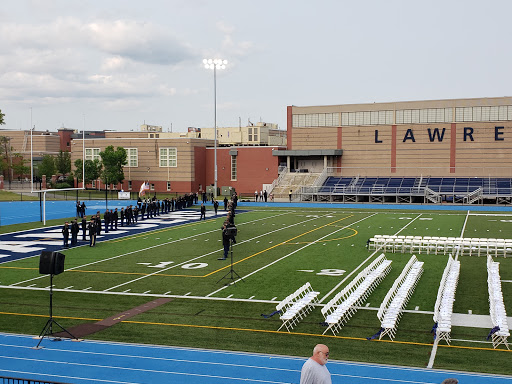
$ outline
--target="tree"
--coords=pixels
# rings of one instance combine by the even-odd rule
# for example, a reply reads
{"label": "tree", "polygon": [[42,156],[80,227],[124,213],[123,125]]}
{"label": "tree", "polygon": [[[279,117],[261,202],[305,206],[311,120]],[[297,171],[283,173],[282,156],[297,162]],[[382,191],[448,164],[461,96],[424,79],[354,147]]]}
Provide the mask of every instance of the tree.
{"label": "tree", "polygon": [[[1,171],[7,170],[8,179],[10,184],[12,177],[12,153],[10,143],[10,138],[4,136],[0,136],[0,152],[1,160],[0,167]],[[3,122],[3,117],[0,116],[2,119]]]}
{"label": "tree", "polygon": [[15,160],[13,163],[12,167],[15,173],[22,178],[30,172],[30,167],[26,166],[25,164],[25,160],[19,153],[15,153],[14,156]]}
{"label": "tree", "polygon": [[2,113],[0,109],[0,125],[4,125],[5,123],[4,119],[5,115],[5,114]]}
{"label": "tree", "polygon": [[102,159],[103,166],[104,168],[101,176],[105,184],[115,184],[120,183],[124,180],[124,176],[123,167],[127,162],[127,151],[122,147],[118,147],[115,151],[113,146],[107,146],[104,151],[99,153],[99,154]]}
{"label": "tree", "polygon": [[55,159],[55,167],[56,167],[59,174],[64,175],[70,173],[71,169],[71,156],[70,152],[65,152],[61,150],[60,149],[59,153]]}
{"label": "tree", "polygon": [[[95,161],[89,160],[85,160],[85,182],[87,183],[100,177],[102,169],[102,163],[97,159],[93,160]],[[74,174],[78,181],[81,182],[83,174],[82,163],[82,159],[77,159],[74,163],[76,169]]]}
{"label": "tree", "polygon": [[47,154],[45,155],[44,155],[41,163],[38,168],[39,172],[39,176],[41,176],[46,175],[47,179],[54,175],[56,170],[54,158],[53,156]]}

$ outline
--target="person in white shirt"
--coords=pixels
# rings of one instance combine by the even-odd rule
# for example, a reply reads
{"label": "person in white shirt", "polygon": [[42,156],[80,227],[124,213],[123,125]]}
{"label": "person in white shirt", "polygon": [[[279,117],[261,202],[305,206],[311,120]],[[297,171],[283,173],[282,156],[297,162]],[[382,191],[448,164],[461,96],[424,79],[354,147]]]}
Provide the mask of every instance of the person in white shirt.
{"label": "person in white shirt", "polygon": [[314,347],[313,354],[304,364],[302,368],[301,373],[300,384],[331,384],[331,376],[325,364],[327,363],[329,355],[329,348],[323,344],[319,344]]}

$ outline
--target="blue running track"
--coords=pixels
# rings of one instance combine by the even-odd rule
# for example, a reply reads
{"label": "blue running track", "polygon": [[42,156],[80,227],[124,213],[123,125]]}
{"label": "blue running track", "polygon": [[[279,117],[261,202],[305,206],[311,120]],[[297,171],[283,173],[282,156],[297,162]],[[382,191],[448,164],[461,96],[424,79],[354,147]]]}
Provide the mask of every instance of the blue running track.
{"label": "blue running track", "polygon": [[[255,207],[282,208],[307,208],[311,209],[320,208],[369,209],[400,210],[406,211],[411,210],[420,211],[424,210],[443,211],[467,211],[512,212],[512,207],[500,205],[451,205],[447,204],[441,205],[423,204],[425,205],[413,204],[390,204],[370,203],[366,204],[354,203],[345,204],[337,203],[290,203],[270,202],[266,203],[260,202],[239,202],[238,207],[244,209]],[[0,225],[6,225],[30,222],[36,222],[41,220],[41,211],[39,201],[31,201],[29,202],[0,202]],[[46,220],[73,217],[76,215],[76,201],[46,201]],[[105,200],[86,200],[86,215],[96,214],[98,210],[103,214],[105,209]],[[137,204],[135,200],[108,200],[108,208],[112,209],[124,207]],[[207,210],[212,210],[211,204],[207,203]]]}
{"label": "blue running track", "polygon": [[[206,384],[229,383],[298,383],[300,378],[300,370],[305,359],[292,357],[209,350],[89,341],[75,342],[69,340],[57,341],[46,338],[41,342],[42,349],[33,349],[38,341],[29,336],[0,333],[0,375],[72,383],[138,383],[142,384],[169,383]],[[512,377],[455,372],[336,361],[331,360],[327,365],[331,373],[333,383],[354,384],[391,384],[440,384],[445,378],[452,377],[459,379],[461,384],[512,384]]]}

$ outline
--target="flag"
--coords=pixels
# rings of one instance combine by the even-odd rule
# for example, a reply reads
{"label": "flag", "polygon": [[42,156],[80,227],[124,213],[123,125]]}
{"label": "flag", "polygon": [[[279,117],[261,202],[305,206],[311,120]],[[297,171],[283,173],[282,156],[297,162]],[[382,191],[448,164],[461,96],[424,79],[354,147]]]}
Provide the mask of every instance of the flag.
{"label": "flag", "polygon": [[141,197],[145,195],[146,191],[148,191],[150,189],[149,182],[146,182],[144,181],[141,186],[140,188],[139,195]]}

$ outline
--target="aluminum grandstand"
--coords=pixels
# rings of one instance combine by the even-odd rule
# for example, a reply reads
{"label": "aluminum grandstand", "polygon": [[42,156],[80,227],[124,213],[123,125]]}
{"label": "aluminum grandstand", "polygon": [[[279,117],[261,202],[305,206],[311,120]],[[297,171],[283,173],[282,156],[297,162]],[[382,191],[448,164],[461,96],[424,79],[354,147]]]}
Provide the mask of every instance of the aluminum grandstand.
{"label": "aluminum grandstand", "polygon": [[301,187],[300,196],[302,201],[362,202],[422,203],[438,203],[447,202],[473,204],[480,203],[510,204],[512,200],[512,178],[486,178],[476,177],[472,178],[464,177],[457,178],[453,177],[358,177],[344,177],[328,176],[320,187]]}

